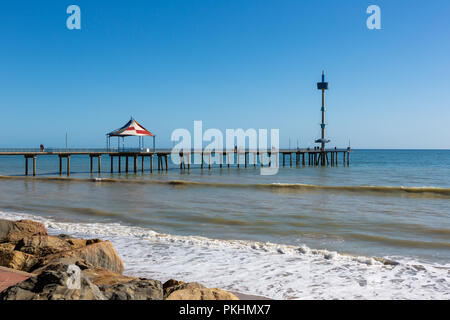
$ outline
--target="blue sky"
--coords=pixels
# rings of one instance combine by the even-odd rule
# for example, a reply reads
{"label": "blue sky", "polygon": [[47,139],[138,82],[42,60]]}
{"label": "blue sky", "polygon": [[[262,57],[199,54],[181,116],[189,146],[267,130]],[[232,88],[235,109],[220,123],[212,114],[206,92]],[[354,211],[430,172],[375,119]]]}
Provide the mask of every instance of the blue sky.
{"label": "blue sky", "polygon": [[[132,116],[158,135],[157,146],[171,147],[170,134],[176,128],[193,129],[193,120],[202,120],[205,128],[280,128],[280,146],[287,147],[291,137],[291,145],[312,146],[320,131],[320,94],[314,86],[320,79],[321,70],[325,68],[330,87],[327,96],[327,134],[333,146],[347,146],[349,139],[354,148],[450,148],[450,40],[450,2],[446,0],[422,1],[401,0],[379,1],[300,1],[236,0],[132,1],[47,1],[1,1],[0,6],[0,101],[2,133],[0,147],[64,146],[67,131],[71,147],[100,147],[105,145],[105,133],[121,126]],[[368,30],[366,9],[371,3],[381,7],[382,30]],[[81,6],[82,30],[68,30],[66,8],[72,4]]]}

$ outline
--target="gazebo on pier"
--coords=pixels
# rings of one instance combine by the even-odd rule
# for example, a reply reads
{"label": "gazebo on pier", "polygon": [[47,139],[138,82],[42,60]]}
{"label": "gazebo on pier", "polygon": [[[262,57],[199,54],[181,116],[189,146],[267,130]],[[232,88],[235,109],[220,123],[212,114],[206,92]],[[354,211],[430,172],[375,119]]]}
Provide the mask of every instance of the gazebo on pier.
{"label": "gazebo on pier", "polygon": [[141,125],[132,117],[125,125],[120,128],[113,131],[107,134],[107,148],[110,149],[111,145],[111,137],[118,137],[118,150],[120,150],[120,137],[123,141],[125,137],[132,136],[139,136],[139,149],[142,149],[144,145],[144,136],[151,136],[153,139],[153,150],[155,150],[155,135],[146,129]]}

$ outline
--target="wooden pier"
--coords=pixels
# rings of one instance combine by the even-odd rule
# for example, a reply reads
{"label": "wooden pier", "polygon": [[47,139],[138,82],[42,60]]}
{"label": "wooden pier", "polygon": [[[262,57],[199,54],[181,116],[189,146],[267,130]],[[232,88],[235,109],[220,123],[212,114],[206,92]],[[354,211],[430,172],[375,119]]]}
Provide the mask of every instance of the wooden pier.
{"label": "wooden pier", "polygon": [[[212,169],[212,157],[219,155],[219,168],[234,166],[240,169],[242,165],[246,168],[266,165],[271,166],[273,159],[279,167],[293,167],[294,161],[296,167],[315,166],[336,166],[340,163],[344,166],[350,166],[350,154],[352,150],[348,149],[298,149],[294,150],[282,149],[278,151],[278,157],[274,157],[274,151],[232,150],[225,150],[220,152],[201,150],[192,150],[188,152],[179,152],[180,160],[180,170],[190,170],[193,163],[192,157],[196,155],[201,156],[200,168]],[[157,160],[157,172],[168,171],[169,165],[169,157],[173,151],[166,149],[151,151],[136,150],[120,151],[113,151],[105,149],[85,150],[50,150],[46,151],[34,150],[0,150],[0,156],[23,156],[25,160],[25,176],[30,175],[28,159],[32,159],[32,175],[37,176],[37,156],[59,156],[59,175],[63,174],[63,164],[66,163],[65,173],[68,177],[71,173],[70,166],[71,156],[78,155],[88,155],[90,160],[90,173],[102,173],[102,156],[108,156],[110,160],[110,173],[128,173],[132,171],[135,175],[139,171],[144,173],[146,160],[148,163],[148,167],[151,174],[154,170],[154,157]],[[130,171],[130,158],[133,163],[133,167]],[[278,162],[281,155],[282,166]],[[138,170],[138,162],[140,162],[140,170]],[[97,166],[94,171],[95,161]],[[285,161],[287,157],[289,164]]]}
{"label": "wooden pier", "polygon": [[[124,126],[107,134],[107,149],[4,149],[0,149],[0,156],[23,156],[25,160],[25,175],[29,176],[29,159],[32,159],[32,173],[34,177],[37,173],[37,156],[59,156],[59,174],[63,175],[63,162],[66,162],[66,173],[68,177],[71,173],[70,166],[71,156],[80,155],[88,155],[90,160],[90,174],[94,173],[95,162],[97,162],[96,173],[100,174],[102,170],[102,156],[110,158],[110,173],[122,173],[123,160],[125,162],[124,173],[130,173],[130,157],[133,163],[133,173],[138,174],[138,161],[140,157],[140,171],[144,173],[146,159],[149,163],[149,172],[153,173],[154,158],[156,158],[158,172],[168,171],[169,165],[169,157],[174,151],[170,149],[155,149],[155,135],[139,124],[135,119],[131,118]],[[321,137],[313,141],[321,145],[313,148],[299,149],[262,150],[238,149],[217,151],[197,150],[192,149],[175,152],[180,158],[179,166],[182,171],[191,169],[191,164],[199,164],[202,170],[206,165],[210,171],[214,163],[221,168],[225,165],[229,168],[233,164],[239,169],[242,165],[246,168],[252,165],[256,167],[258,165],[272,167],[272,161],[276,161],[275,168],[286,167],[293,167],[295,161],[295,167],[318,166],[322,167],[331,166],[338,166],[341,158],[343,166],[350,166],[350,143],[347,149],[327,149],[326,147],[330,140],[326,138],[325,133],[326,124],[325,119],[325,92],[328,88],[328,84],[325,80],[325,73],[323,70],[321,81],[317,83],[317,89],[321,91]],[[128,149],[120,148],[120,140],[130,136],[139,136],[139,149]],[[143,139],[146,135],[153,138],[153,150],[143,148]],[[111,148],[110,137],[117,137],[118,149]],[[281,154],[282,167],[279,163]],[[199,155],[202,161],[197,161]],[[289,164],[285,161],[289,159]],[[197,159],[192,161],[193,157]]]}

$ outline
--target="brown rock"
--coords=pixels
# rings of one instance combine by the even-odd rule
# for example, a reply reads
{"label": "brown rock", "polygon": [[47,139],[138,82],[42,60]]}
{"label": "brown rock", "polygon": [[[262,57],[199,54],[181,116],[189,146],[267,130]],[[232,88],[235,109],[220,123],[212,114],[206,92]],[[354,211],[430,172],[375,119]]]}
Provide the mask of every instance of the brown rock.
{"label": "brown rock", "polygon": [[0,255],[2,251],[3,252],[9,252],[14,250],[15,249],[15,245],[11,243],[0,243]]}
{"label": "brown rock", "polygon": [[72,249],[75,247],[74,243],[70,244],[68,240],[63,240],[57,237],[46,235],[35,235],[37,236],[26,237],[18,241],[15,250],[38,256],[44,256],[55,253]]}
{"label": "brown rock", "polygon": [[163,284],[163,289],[167,289],[168,288],[173,287],[184,284],[184,282],[183,281],[179,281],[172,279],[170,279]]}
{"label": "brown rock", "polygon": [[193,283],[181,283],[177,285],[164,288],[164,297],[166,298],[172,293],[177,290],[190,289],[200,289],[207,288],[201,284],[196,282],[191,282]]}
{"label": "brown rock", "polygon": [[122,274],[124,269],[123,263],[117,252],[110,241],[100,241],[78,249],[70,250],[48,255],[40,259],[39,263],[32,270],[41,268],[50,263],[64,260],[64,259],[84,261],[93,266],[94,267],[98,267]]}
{"label": "brown rock", "polygon": [[14,251],[15,244],[6,243],[2,243],[1,245],[0,243],[0,266],[6,267],[9,263],[11,259],[12,251]]}
{"label": "brown rock", "polygon": [[16,250],[14,250],[14,245],[9,243],[0,244],[0,266],[14,269],[24,271],[28,271],[37,263],[37,259],[33,256]]}
{"label": "brown rock", "polygon": [[86,245],[89,245],[101,242],[103,241],[100,239],[89,239],[87,240],[86,241]]}
{"label": "brown rock", "polygon": [[16,243],[23,238],[28,236],[39,235],[47,235],[47,231],[45,227],[42,223],[36,222],[29,220],[10,221],[8,220],[0,219],[0,243],[5,242],[9,242]]}
{"label": "brown rock", "polygon": [[60,239],[65,241],[74,249],[83,247],[87,245],[87,241],[90,241],[85,239],[72,238],[71,236],[63,234],[59,234],[61,235],[56,236]]}
{"label": "brown rock", "polygon": [[184,288],[186,289],[177,290],[173,291],[165,300],[239,300],[235,295],[229,292],[220,289],[214,288],[211,289],[207,288]]}

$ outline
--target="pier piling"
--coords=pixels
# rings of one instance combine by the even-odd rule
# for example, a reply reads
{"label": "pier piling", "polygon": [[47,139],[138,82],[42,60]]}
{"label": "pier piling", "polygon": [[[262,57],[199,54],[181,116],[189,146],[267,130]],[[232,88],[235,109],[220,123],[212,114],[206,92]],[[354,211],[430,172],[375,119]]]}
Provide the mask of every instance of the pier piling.
{"label": "pier piling", "polygon": [[23,157],[25,158],[25,175],[28,176],[28,158],[27,156]]}
{"label": "pier piling", "polygon": [[153,171],[153,155],[150,155],[149,159],[150,157],[150,173],[154,172]]}

